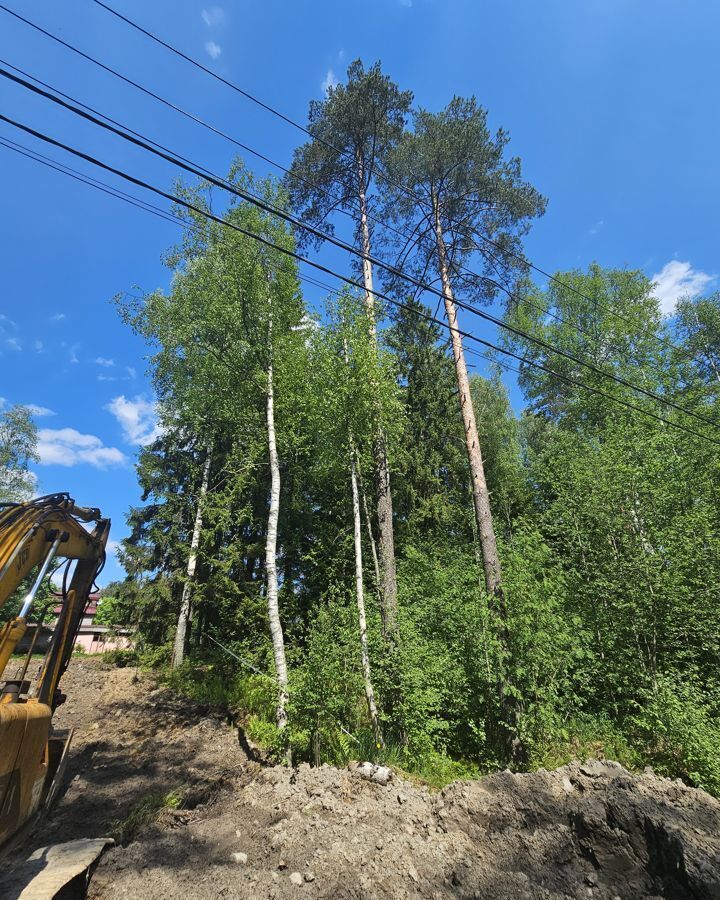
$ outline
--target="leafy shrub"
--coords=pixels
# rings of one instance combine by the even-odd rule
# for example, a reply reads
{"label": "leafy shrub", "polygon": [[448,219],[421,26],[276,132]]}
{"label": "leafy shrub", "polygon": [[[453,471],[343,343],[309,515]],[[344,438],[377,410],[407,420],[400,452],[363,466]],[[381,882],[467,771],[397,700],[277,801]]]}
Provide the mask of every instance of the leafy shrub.
{"label": "leafy shrub", "polygon": [[720,725],[717,713],[695,679],[666,676],[658,679],[656,689],[639,708],[632,721],[637,730],[643,755],[660,774],[670,777],[679,777],[691,785],[703,789],[716,796],[720,796]]}
{"label": "leafy shrub", "polygon": [[103,663],[121,668],[138,664],[139,658],[137,652],[133,649],[112,649],[105,651],[102,655],[102,659]]}

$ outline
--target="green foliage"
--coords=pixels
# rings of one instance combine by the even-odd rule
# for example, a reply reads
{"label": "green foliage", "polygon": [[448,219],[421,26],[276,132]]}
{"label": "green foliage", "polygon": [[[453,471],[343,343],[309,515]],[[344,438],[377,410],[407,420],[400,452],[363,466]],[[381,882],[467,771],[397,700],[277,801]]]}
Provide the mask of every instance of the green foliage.
{"label": "green foliage", "polygon": [[702,688],[702,683],[687,676],[666,676],[659,678],[654,689],[630,719],[638,733],[638,743],[644,759],[648,760],[658,773],[670,777],[678,777],[717,796],[720,796],[720,729],[717,698],[709,698]]}
{"label": "green foliage", "polygon": [[29,471],[29,463],[37,460],[37,429],[33,421],[31,411],[24,406],[16,405],[0,413],[0,502],[27,500],[32,495],[35,483]]}
{"label": "green foliage", "polygon": [[[157,440],[141,451],[138,468],[144,505],[129,511],[130,535],[120,551],[130,579],[109,588],[99,610],[103,620],[139,631],[138,662],[165,671],[187,571],[191,537],[198,508],[204,515],[191,598],[190,659],[166,678],[172,689],[199,702],[234,711],[250,738],[282,758],[342,764],[363,757],[390,764],[437,786],[507,765],[508,712],[533,766],[554,767],[574,757],[612,756],[634,770],[650,763],[660,771],[720,794],[718,711],[720,702],[720,457],[714,445],[612,402],[627,401],[654,415],[690,421],[667,404],[605,378],[608,372],[716,421],[720,348],[719,296],[681,301],[675,321],[663,320],[650,282],[641,272],[591,267],[564,273],[543,288],[525,280],[504,311],[521,334],[507,340],[525,358],[519,381],[526,407],[519,416],[499,373],[470,380],[503,575],[504,617],[486,595],[476,540],[464,435],[445,335],[422,317],[433,313],[391,278],[387,284],[406,305],[386,330],[381,305],[371,318],[361,297],[344,290],[314,319],[307,315],[294,262],[246,237],[183,209],[190,230],[165,259],[173,274],[172,289],[120,303],[123,317],[146,340],[164,428]],[[527,273],[517,262],[523,236],[546,204],[509,155],[506,132],[490,133],[486,111],[473,99],[454,98],[439,114],[419,109],[404,132],[411,99],[374,66],[367,71],[359,61],[351,65],[347,81],[311,107],[310,141],[298,150],[286,184],[255,178],[237,162],[228,177],[273,204],[291,203],[306,219],[321,225],[334,210],[366,201],[415,237],[401,249],[404,268],[425,279],[438,270],[440,232],[452,278],[464,300],[486,301]],[[281,487],[277,557],[282,623],[289,667],[288,727],[276,728],[277,683],[267,625],[265,550],[270,484],[267,447],[266,407],[269,361],[273,364]],[[377,525],[369,495],[378,425],[386,438],[394,501],[399,610],[396,646],[382,640],[374,559]],[[377,747],[364,695],[356,603],[349,469],[352,457],[359,475],[369,652],[385,747]],[[292,250],[297,237],[276,218],[234,199],[224,214],[242,228]],[[14,460],[19,470],[31,454],[32,436],[20,420]],[[199,208],[210,208],[210,189],[203,184],[178,188]],[[377,162],[391,169],[394,186],[373,184]],[[199,501],[203,466],[210,453],[209,492]],[[479,232],[495,241],[493,252],[477,236]]]}
{"label": "green foliage", "polygon": [[[366,70],[360,59],[351,62],[347,70],[348,82],[330,87],[326,98],[321,101],[311,100],[308,127],[312,139],[295,151],[292,168],[285,181],[292,203],[306,221],[330,231],[334,228],[328,217],[337,208],[356,208],[361,195],[372,206],[371,191],[377,164],[383,162],[400,137],[412,100],[411,92],[403,92],[383,73],[379,61]],[[314,239],[307,233],[301,233],[300,238],[304,243],[312,243]]]}
{"label": "green foliage", "polygon": [[139,663],[139,656],[137,651],[129,649],[114,649],[103,652],[102,656],[102,660],[104,664],[120,668],[136,665]]}
{"label": "green foliage", "polygon": [[179,788],[165,794],[152,794],[139,801],[124,819],[113,821],[110,825],[110,833],[118,844],[125,846],[133,841],[138,835],[142,829],[157,819],[165,809],[182,809],[183,797],[183,790]]}
{"label": "green foliage", "polygon": [[591,758],[615,760],[631,771],[640,769],[646,760],[638,748],[633,746],[629,737],[618,726],[603,716],[593,717],[579,716],[565,720],[560,726],[548,730],[536,740],[532,747],[530,764],[532,768],[554,769],[575,760],[583,760]]}

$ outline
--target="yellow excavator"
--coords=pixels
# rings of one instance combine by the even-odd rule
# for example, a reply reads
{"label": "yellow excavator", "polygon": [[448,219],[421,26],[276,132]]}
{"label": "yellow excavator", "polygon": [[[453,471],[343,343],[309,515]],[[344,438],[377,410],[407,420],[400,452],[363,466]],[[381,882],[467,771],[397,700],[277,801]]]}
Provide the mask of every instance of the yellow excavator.
{"label": "yellow excavator", "polygon": [[[55,709],[65,699],[59,688],[59,682],[69,663],[74,644],[95,579],[104,562],[110,523],[98,510],[80,507],[66,494],[52,494],[24,503],[0,503],[0,608],[4,605],[24,583],[33,582],[21,602],[19,613],[0,628],[0,848],[19,833],[52,798],[56,791],[72,733],[53,732],[52,719]],[[68,560],[68,568],[75,562],[69,585],[64,578],[59,611],[48,647],[36,678],[26,679],[36,640],[41,628],[41,618],[33,623],[34,606],[40,589],[54,561]],[[15,655],[24,637],[28,645],[24,659]],[[82,523],[95,523],[92,532]]]}

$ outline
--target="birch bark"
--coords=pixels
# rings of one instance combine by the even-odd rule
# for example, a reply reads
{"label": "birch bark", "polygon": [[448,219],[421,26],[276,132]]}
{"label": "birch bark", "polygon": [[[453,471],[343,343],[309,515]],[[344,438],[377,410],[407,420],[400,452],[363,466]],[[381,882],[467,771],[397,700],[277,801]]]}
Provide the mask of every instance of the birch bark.
{"label": "birch bark", "polygon": [[212,446],[208,446],[198,500],[186,572],[186,577],[183,587],[181,604],[175,636],[171,667],[176,668],[182,664],[184,660],[187,641],[188,624],[190,619],[192,586],[194,582],[197,563],[197,558],[203,519],[203,506],[208,490],[209,478],[212,456]]}
{"label": "birch bark", "polygon": [[277,534],[279,514],[281,480],[276,438],[274,398],[274,374],[272,356],[272,309],[270,309],[268,333],[269,337],[269,360],[267,372],[267,403],[266,407],[268,448],[271,480],[271,484],[266,541],[266,549],[265,562],[266,566],[268,618],[278,685],[278,695],[276,718],[278,728],[283,729],[287,724],[288,676],[283,632],[279,612],[277,566]]}

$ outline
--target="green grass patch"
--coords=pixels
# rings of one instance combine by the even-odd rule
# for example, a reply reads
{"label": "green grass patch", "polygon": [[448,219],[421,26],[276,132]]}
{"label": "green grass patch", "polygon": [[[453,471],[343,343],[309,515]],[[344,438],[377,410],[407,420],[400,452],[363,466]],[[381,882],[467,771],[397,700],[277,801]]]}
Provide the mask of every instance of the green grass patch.
{"label": "green grass patch", "polygon": [[113,821],[110,826],[110,833],[117,843],[124,846],[132,842],[141,830],[152,822],[156,821],[162,812],[167,809],[181,809],[183,802],[183,790],[179,788],[165,794],[152,794],[144,798],[134,805],[128,815],[123,819]]}

